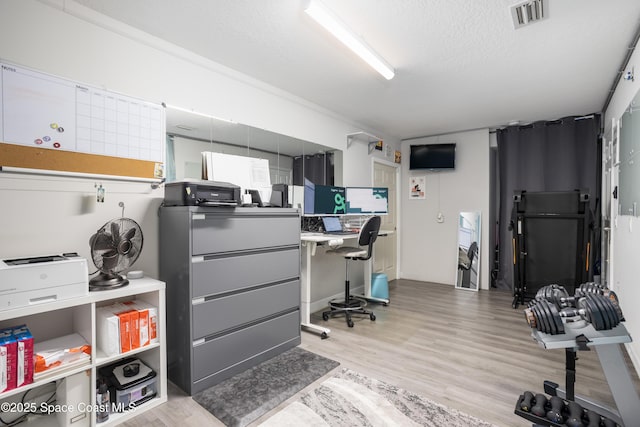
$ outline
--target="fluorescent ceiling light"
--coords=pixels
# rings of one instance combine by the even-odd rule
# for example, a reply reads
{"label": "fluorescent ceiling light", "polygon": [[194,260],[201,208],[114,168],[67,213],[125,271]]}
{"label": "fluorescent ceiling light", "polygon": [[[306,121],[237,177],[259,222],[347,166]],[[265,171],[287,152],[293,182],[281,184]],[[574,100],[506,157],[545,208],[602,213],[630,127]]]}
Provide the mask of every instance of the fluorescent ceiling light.
{"label": "fluorescent ceiling light", "polygon": [[165,104],[165,107],[192,114],[203,117],[217,120],[234,124],[237,124],[237,122],[230,119],[227,119],[203,113],[198,112],[194,110]]}
{"label": "fluorescent ceiling light", "polygon": [[311,0],[305,11],[309,15],[338,39],[366,62],[388,80],[392,79],[395,74],[394,69],[388,64],[374,51],[364,43],[365,42],[355,35],[329,10],[319,2],[315,0]]}

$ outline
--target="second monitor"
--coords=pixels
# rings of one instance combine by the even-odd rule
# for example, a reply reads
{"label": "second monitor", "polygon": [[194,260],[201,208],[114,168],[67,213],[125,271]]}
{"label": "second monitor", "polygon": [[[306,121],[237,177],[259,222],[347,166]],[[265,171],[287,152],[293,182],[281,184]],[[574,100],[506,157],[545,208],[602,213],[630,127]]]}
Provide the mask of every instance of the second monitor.
{"label": "second monitor", "polygon": [[346,187],[346,214],[388,214],[388,188],[384,187]]}
{"label": "second monitor", "polygon": [[322,215],[331,215],[346,214],[346,191],[344,187],[319,185],[315,185],[314,198],[314,213]]}

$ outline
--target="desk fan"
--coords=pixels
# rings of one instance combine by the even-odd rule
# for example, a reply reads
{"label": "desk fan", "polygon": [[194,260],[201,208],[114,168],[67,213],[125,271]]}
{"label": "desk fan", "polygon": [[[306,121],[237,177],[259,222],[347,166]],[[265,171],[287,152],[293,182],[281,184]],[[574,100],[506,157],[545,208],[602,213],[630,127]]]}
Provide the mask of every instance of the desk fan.
{"label": "desk fan", "polygon": [[122,217],[109,221],[104,225],[90,238],[91,256],[94,264],[100,273],[89,281],[89,291],[114,289],[128,285],[129,281],[124,277],[120,273],[130,268],[140,255],[143,244],[143,236],[140,226],[134,220]]}

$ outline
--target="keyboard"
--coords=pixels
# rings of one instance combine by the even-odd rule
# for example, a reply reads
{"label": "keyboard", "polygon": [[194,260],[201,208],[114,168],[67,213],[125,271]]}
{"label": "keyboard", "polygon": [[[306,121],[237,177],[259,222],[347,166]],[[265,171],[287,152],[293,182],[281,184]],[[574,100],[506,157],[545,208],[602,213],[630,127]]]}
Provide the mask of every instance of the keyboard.
{"label": "keyboard", "polygon": [[355,230],[353,231],[325,231],[324,234],[329,235],[343,236],[352,235],[356,235],[360,232]]}

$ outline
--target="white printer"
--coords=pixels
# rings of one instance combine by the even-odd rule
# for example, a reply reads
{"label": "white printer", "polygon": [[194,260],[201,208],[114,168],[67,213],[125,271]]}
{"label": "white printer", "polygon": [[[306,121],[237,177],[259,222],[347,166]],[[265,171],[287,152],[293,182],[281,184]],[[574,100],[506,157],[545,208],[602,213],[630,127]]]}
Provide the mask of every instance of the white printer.
{"label": "white printer", "polygon": [[74,254],[65,254],[39,257],[0,260],[0,310],[12,309],[76,297],[88,295],[88,273],[87,260]]}

